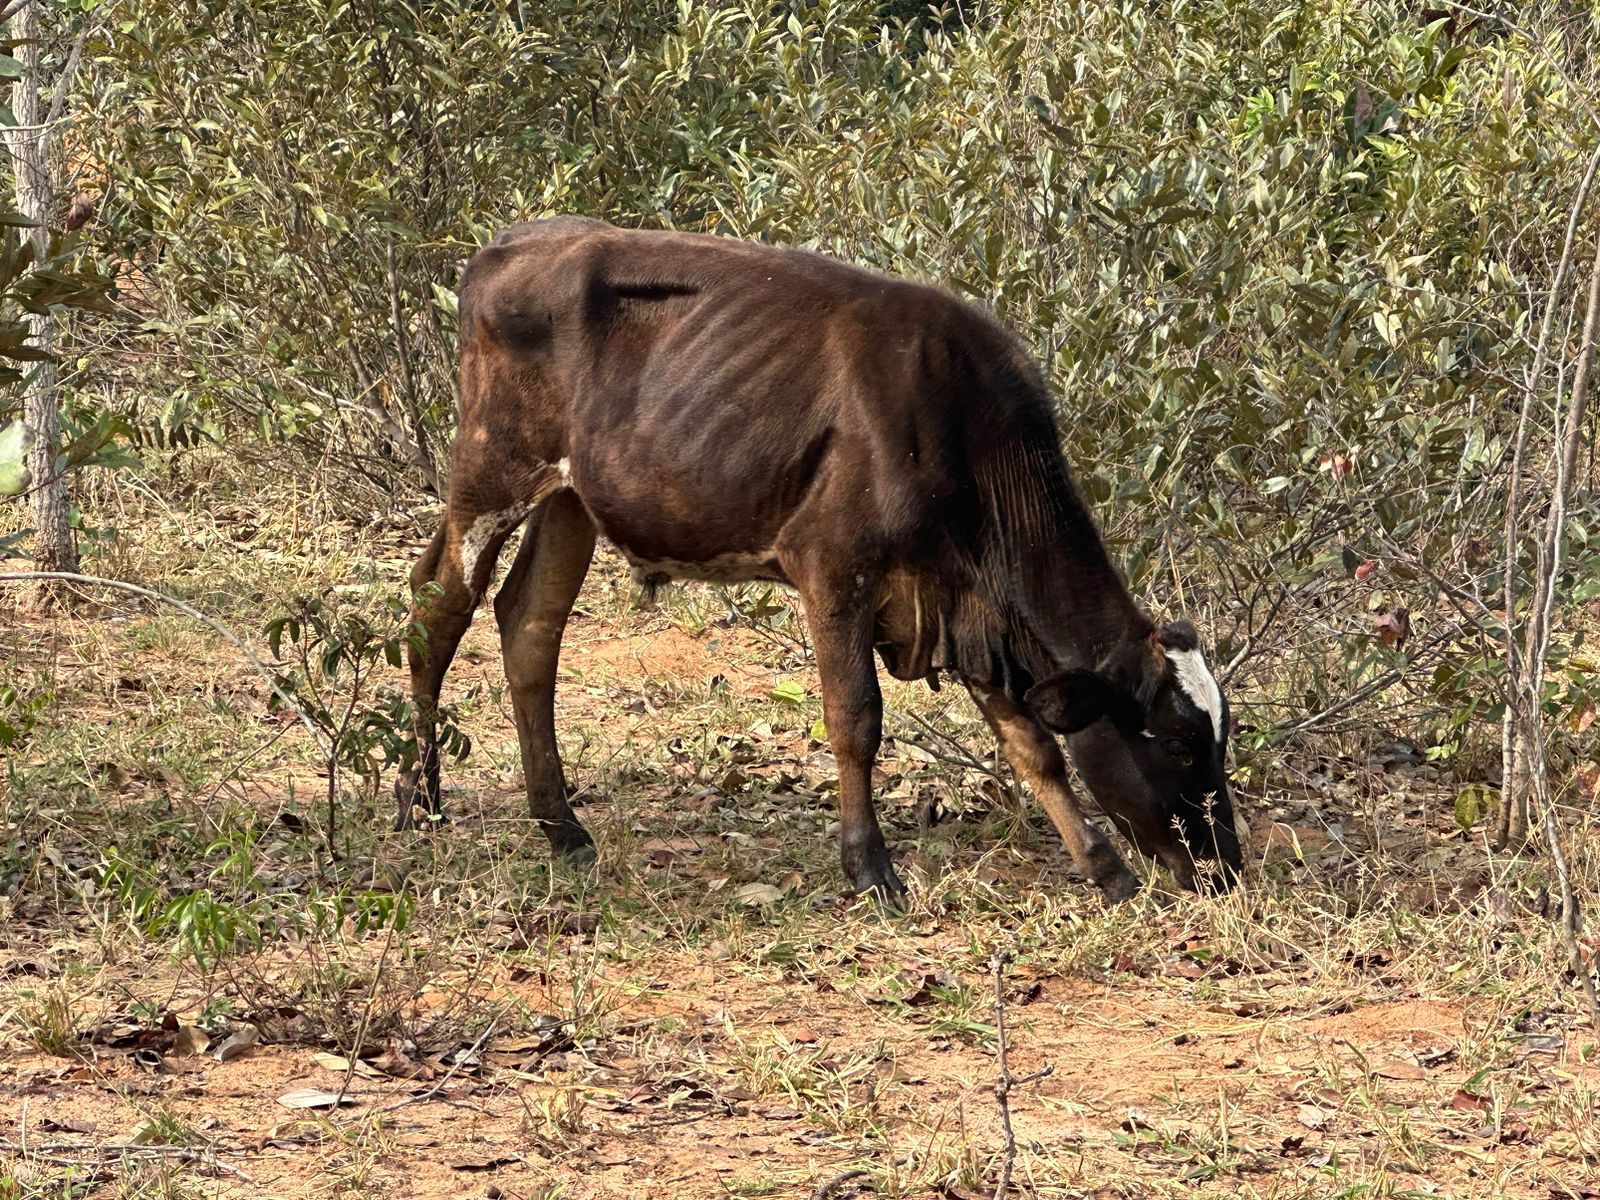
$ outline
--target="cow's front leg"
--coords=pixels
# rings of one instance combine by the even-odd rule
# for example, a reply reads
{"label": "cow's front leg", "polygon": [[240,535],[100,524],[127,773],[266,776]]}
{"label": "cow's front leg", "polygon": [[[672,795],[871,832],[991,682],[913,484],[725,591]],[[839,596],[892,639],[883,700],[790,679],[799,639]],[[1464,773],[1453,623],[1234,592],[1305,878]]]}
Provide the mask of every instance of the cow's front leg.
{"label": "cow's front leg", "polygon": [[1002,753],[1018,776],[1028,784],[1053,821],[1078,869],[1101,888],[1107,899],[1115,904],[1136,895],[1140,884],[1110,841],[1087,821],[1067,778],[1064,756],[1054,735],[1031,713],[994,689],[971,684],[967,688],[997,737]]}
{"label": "cow's front leg", "polygon": [[554,723],[555,685],[563,632],[591,561],[595,542],[594,526],[573,491],[555,494],[532,521],[494,605],[501,634],[506,675],[510,687],[531,815],[546,834],[554,854],[582,864],[595,858],[593,838],[578,820],[568,801]]}
{"label": "cow's front leg", "polygon": [[881,737],[882,706],[872,649],[874,615],[868,600],[870,592],[853,578],[845,588],[816,587],[802,588],[822,683],[824,715],[830,745],[838,765],[842,861],[845,875],[858,893],[868,895],[891,910],[904,910],[906,891],[893,868],[872,801],[871,774]]}

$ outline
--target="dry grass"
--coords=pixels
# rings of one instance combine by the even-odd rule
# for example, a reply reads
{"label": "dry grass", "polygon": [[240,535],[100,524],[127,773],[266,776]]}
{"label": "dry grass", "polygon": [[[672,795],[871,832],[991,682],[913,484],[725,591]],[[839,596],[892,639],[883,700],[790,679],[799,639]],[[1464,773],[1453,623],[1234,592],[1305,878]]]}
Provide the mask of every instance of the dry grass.
{"label": "dry grass", "polygon": [[[321,780],[302,730],[268,713],[261,682],[205,631],[116,597],[90,597],[73,615],[8,621],[5,678],[25,696],[51,696],[27,742],[6,757],[0,958],[0,1197],[317,1196],[806,1196],[851,1170],[834,1195],[988,1197],[1000,1154],[990,952],[1011,951],[1007,1009],[1013,1073],[1055,1070],[1011,1097],[1019,1148],[1012,1194],[1047,1197],[1579,1197],[1600,1172],[1594,1037],[1577,1022],[1540,862],[1500,858],[1456,828],[1443,766],[1375,770],[1354,744],[1251,760],[1242,801],[1256,858],[1246,888],[1219,900],[1150,892],[1110,912],[1074,873],[1044,821],[990,777],[991,744],[963,699],[896,684],[881,783],[885,821],[915,897],[908,917],[884,922],[840,896],[828,751],[811,736],[821,710],[796,625],[752,590],[740,598],[758,616],[729,623],[718,593],[687,590],[642,613],[608,560],[592,576],[568,639],[559,725],[601,859],[592,873],[553,868],[522,812],[514,734],[488,613],[474,627],[449,688],[476,748],[446,779],[454,824],[433,839],[387,833],[388,804],[354,783],[341,816],[350,851],[330,861],[321,836]],[[334,521],[316,492],[244,502],[220,479],[176,505],[126,482],[93,498],[101,519],[137,531],[92,568],[176,593],[252,635],[299,594],[331,587],[353,602],[399,586],[422,534],[401,515],[357,528]],[[198,1027],[219,1041],[249,1024],[261,1041],[230,1062],[184,1052]],[[1600,872],[1588,816],[1573,815],[1580,877],[1591,898]],[[290,1110],[276,1098],[307,1087],[346,1095],[340,1109]]]}

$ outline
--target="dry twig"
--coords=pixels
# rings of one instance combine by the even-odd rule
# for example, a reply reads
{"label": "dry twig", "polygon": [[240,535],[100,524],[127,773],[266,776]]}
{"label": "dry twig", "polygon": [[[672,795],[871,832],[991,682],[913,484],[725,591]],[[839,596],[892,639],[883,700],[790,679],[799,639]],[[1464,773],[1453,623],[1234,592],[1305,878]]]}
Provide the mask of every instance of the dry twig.
{"label": "dry twig", "polygon": [[996,948],[991,957],[994,989],[999,1072],[995,1084],[995,1094],[1000,1113],[1004,1142],[1000,1176],[994,1194],[994,1200],[1003,1200],[1009,1190],[1017,1152],[1017,1144],[1011,1120],[1009,1097],[1012,1090],[1051,1075],[1054,1067],[1048,1064],[1039,1070],[1022,1077],[1015,1077],[1010,1073],[1005,1017],[1004,969],[1011,957],[1008,952]]}
{"label": "dry twig", "polygon": [[272,691],[297,715],[317,746],[326,754],[331,750],[321,733],[306,715],[300,704],[285,692],[267,666],[249,650],[242,639],[219,621],[175,598],[154,590],[121,581],[73,572],[44,571],[40,572],[15,572],[0,574],[0,584],[51,581],[68,582],[106,587],[169,605],[210,627],[232,645],[259,673]]}
{"label": "dry twig", "polygon": [[463,1053],[458,1055],[444,1076],[426,1091],[414,1096],[407,1097],[383,1107],[380,1111],[385,1113],[394,1111],[412,1104],[425,1103],[431,1100],[450,1083],[463,1063],[477,1054],[494,1032],[504,1014],[504,1009],[495,1015],[478,1039]]}
{"label": "dry twig", "polygon": [[838,1188],[855,1179],[864,1177],[870,1173],[864,1169],[852,1169],[821,1183],[813,1193],[811,1200],[829,1200],[836,1192]]}

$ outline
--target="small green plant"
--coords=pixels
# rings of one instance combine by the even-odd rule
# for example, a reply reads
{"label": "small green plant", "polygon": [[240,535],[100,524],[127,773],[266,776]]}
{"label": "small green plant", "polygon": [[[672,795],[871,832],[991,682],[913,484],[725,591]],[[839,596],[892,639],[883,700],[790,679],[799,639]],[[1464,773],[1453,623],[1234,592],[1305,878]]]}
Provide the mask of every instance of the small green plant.
{"label": "small green plant", "polygon": [[60,1057],[78,1057],[77,1046],[78,1035],[71,997],[57,983],[40,990],[19,990],[11,1017],[19,1026],[26,1041],[42,1053]]}
{"label": "small green plant", "polygon": [[140,1145],[181,1146],[194,1144],[202,1140],[197,1130],[170,1108],[163,1106],[152,1113],[139,1125],[137,1138]]}
{"label": "small green plant", "polygon": [[[358,936],[393,926],[397,933],[405,932],[415,903],[407,893],[339,888],[306,896],[294,893],[261,893],[249,847],[253,835],[235,835],[212,844],[210,852],[224,857],[209,875],[214,886],[171,896],[157,881],[150,870],[126,859],[114,845],[105,850],[97,886],[146,938],[173,937],[177,956],[206,968],[231,955],[260,948],[273,939],[311,934],[321,938],[340,937],[349,921]],[[228,1015],[228,1001],[220,999],[202,1015],[201,1025],[216,1023]]]}
{"label": "small green plant", "polygon": [[[321,733],[327,784],[326,838],[330,854],[336,857],[337,813],[341,769],[360,780],[369,799],[374,798],[384,769],[413,766],[416,751],[412,733],[412,704],[389,687],[373,688],[374,679],[385,666],[400,668],[407,649],[420,646],[426,637],[425,628],[410,621],[407,607],[396,599],[387,600],[376,615],[353,609],[330,592],[321,597],[300,599],[292,611],[269,622],[265,631],[273,656],[281,661],[287,654],[289,669],[277,678],[280,690],[293,701],[294,709]],[[447,706],[438,713],[438,738],[441,751],[459,760],[470,750],[470,743]],[[269,705],[275,710],[286,707],[284,697],[274,694]]]}
{"label": "small green plant", "polygon": [[11,751],[20,749],[27,740],[53,699],[53,693],[41,692],[25,698],[12,684],[0,685],[0,750]]}
{"label": "small green plant", "polygon": [[102,1184],[98,1173],[88,1168],[69,1167],[58,1177],[48,1180],[23,1178],[6,1167],[0,1166],[0,1200],[82,1200],[95,1192]]}

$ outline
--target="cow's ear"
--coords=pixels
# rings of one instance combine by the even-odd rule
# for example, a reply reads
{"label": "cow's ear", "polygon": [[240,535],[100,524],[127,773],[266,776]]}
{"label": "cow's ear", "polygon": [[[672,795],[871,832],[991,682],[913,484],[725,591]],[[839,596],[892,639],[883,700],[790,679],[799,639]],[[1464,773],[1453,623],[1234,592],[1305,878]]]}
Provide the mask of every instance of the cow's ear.
{"label": "cow's ear", "polygon": [[1076,733],[1104,717],[1119,715],[1124,706],[1118,688],[1104,676],[1088,670],[1072,669],[1036,685],[1027,692],[1025,701],[1042,722],[1055,731],[1066,734]]}

